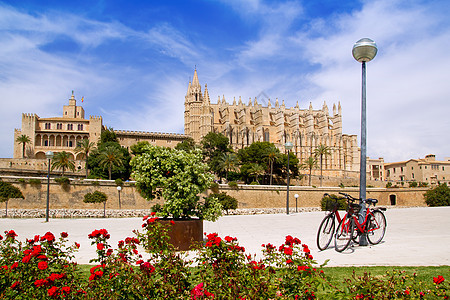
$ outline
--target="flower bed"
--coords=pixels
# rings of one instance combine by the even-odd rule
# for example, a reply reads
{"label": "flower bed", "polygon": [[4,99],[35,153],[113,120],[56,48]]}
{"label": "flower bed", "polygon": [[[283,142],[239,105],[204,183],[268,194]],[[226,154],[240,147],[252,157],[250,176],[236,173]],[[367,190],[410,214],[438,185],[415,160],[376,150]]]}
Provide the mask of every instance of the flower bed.
{"label": "flower bed", "polygon": [[[185,252],[177,252],[169,242],[167,233],[172,225],[159,223],[154,216],[145,216],[141,231],[136,231],[133,236],[120,241],[115,249],[108,242],[110,235],[105,229],[94,230],[89,236],[97,254],[90,262],[94,264],[86,277],[80,270],[80,266],[73,262],[73,253],[78,250],[79,244],[68,245],[66,232],[60,233],[58,237],[49,232],[41,236],[36,235],[23,243],[17,240],[14,230],[6,231],[0,242],[0,298],[9,299],[190,299],[313,299],[325,289],[328,298],[347,299],[427,299],[446,298],[448,294],[448,283],[443,276],[437,275],[432,282],[420,282],[413,276],[407,276],[402,271],[375,277],[368,274],[343,278],[344,286],[336,287],[328,280],[325,268],[317,265],[310,253],[308,246],[302,243],[298,238],[287,236],[284,243],[276,247],[269,243],[263,245],[263,256],[260,260],[245,252],[245,248],[239,244],[236,238],[228,236],[222,238],[215,233],[205,234],[205,242],[196,245],[196,256],[189,260]],[[139,244],[149,251],[150,257],[144,260],[138,250]]]}

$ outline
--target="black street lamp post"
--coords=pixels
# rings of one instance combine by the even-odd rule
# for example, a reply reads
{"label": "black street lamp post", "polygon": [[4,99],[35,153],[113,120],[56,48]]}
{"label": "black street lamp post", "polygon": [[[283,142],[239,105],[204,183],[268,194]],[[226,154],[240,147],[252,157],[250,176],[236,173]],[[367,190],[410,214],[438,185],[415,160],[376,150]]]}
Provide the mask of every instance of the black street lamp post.
{"label": "black street lamp post", "polygon": [[50,221],[49,220],[49,203],[50,185],[50,169],[51,161],[53,157],[54,153],[51,151],[47,151],[45,155],[48,160],[48,165],[47,184],[47,190],[46,209],[46,222]]}
{"label": "black street lamp post", "polygon": [[290,174],[289,161],[290,151],[293,147],[293,144],[290,142],[286,142],[284,146],[286,147],[284,148],[288,151],[287,170],[287,190],[286,209],[286,214],[289,215],[289,194],[290,178]]}

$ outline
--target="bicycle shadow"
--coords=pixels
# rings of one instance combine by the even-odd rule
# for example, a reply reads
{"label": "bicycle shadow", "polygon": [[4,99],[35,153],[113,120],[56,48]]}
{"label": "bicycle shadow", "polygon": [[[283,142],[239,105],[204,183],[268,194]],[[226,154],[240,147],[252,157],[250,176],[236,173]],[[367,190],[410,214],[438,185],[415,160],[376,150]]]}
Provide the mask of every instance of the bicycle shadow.
{"label": "bicycle shadow", "polygon": [[[336,252],[344,254],[351,254],[359,250],[375,247],[381,245],[385,243],[385,241],[383,240],[379,243],[374,245],[369,243],[368,245],[364,246],[360,246],[358,241],[352,241],[351,243],[344,251],[340,252],[336,251]],[[333,245],[329,245],[326,249],[322,250],[319,250],[319,252],[323,252],[328,250],[330,249],[335,250],[335,246]]]}

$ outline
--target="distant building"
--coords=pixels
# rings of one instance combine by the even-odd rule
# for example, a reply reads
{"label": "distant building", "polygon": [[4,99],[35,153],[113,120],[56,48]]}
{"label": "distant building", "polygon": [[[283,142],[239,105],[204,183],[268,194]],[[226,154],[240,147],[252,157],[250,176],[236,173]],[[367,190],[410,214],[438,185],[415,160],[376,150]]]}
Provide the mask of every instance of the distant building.
{"label": "distant building", "polygon": [[[16,141],[18,136],[27,135],[30,139],[30,143],[26,144],[25,158],[45,159],[45,153],[48,151],[58,152],[65,151],[69,153],[71,159],[78,160],[84,159],[81,153],[75,153],[75,148],[80,140],[87,139],[92,142],[97,143],[100,138],[102,131],[106,129],[102,122],[103,120],[101,116],[90,116],[89,119],[85,119],[85,113],[83,107],[77,106],[73,92],[68,104],[63,106],[63,113],[62,117],[41,118],[35,114],[22,114],[22,128],[14,130],[14,158],[22,158],[23,146]],[[141,141],[147,141],[153,145],[173,147],[187,137],[182,134],[172,134],[136,131],[132,131],[114,130],[121,145],[127,148]]]}
{"label": "distant building", "polygon": [[384,167],[385,163],[384,164],[384,159],[382,158],[375,159],[367,158],[367,174],[368,172],[367,178],[371,180],[380,181],[386,180],[385,179],[385,171]]}
{"label": "distant building", "polygon": [[386,174],[386,179],[392,181],[409,181],[426,182],[433,185],[439,183],[450,183],[450,157],[443,161],[436,161],[435,156],[436,155],[430,154],[421,159],[412,159],[405,161],[389,163],[385,163],[384,166]]}
{"label": "distant building", "polygon": [[224,96],[215,104],[211,103],[206,83],[204,93],[202,93],[196,69],[191,83],[190,81],[185,99],[185,134],[192,137],[197,143],[210,132],[222,133],[228,138],[233,149],[237,150],[248,146],[257,141],[267,141],[273,143],[284,153],[284,143],[291,141],[294,145],[293,151],[302,162],[312,155],[317,146],[321,144],[329,147],[332,155],[324,157],[323,167],[325,175],[332,176],[349,176],[353,172],[359,172],[359,151],[356,135],[347,135],[342,133],[342,116],[340,103],[334,105],[331,116],[326,103],[320,110],[313,110],[311,103],[308,109],[300,109],[298,103],[295,107],[289,108],[285,106],[284,101],[280,104],[277,98],[273,106],[269,98],[266,107],[259,103],[257,98],[249,100],[248,104],[244,104],[240,97],[237,102],[235,98],[231,104],[226,101]]}

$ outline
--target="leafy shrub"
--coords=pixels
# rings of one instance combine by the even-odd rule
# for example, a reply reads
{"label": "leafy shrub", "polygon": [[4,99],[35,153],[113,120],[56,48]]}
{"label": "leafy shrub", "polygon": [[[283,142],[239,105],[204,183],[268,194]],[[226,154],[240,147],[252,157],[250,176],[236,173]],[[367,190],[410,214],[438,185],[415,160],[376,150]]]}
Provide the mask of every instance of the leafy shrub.
{"label": "leafy shrub", "polygon": [[218,193],[219,191],[219,184],[215,182],[211,183],[211,184],[209,188],[213,193]]}
{"label": "leafy shrub", "polygon": [[391,188],[393,184],[391,183],[393,182],[387,182],[386,184],[386,188]]}
{"label": "leafy shrub", "polygon": [[429,206],[449,206],[450,204],[450,189],[445,183],[427,191],[424,196],[426,204]]}
{"label": "leafy shrub", "polygon": [[29,179],[29,183],[33,185],[39,185],[41,184],[41,180],[39,179],[35,179],[31,178],[33,179]]}
{"label": "leafy shrub", "polygon": [[106,206],[107,196],[105,193],[98,191],[94,191],[96,192],[85,194],[83,202],[88,203],[103,203],[103,217],[106,217]]}
{"label": "leafy shrub", "polygon": [[57,177],[59,178],[55,178],[55,181],[61,185],[69,185],[70,183],[70,179],[66,177]]}
{"label": "leafy shrub", "polygon": [[238,189],[238,185],[236,181],[230,181],[229,183],[228,181],[228,186],[233,189],[237,189],[236,190]]}
{"label": "leafy shrub", "polygon": [[260,184],[256,181],[253,181],[249,184],[252,185],[258,185]]}
{"label": "leafy shrub", "polygon": [[23,178],[19,178],[18,181],[20,183],[25,184],[26,182],[27,181]]}
{"label": "leafy shrub", "polygon": [[414,188],[418,186],[418,183],[415,181],[411,181],[413,182],[409,182],[409,186],[410,188]]}
{"label": "leafy shrub", "polygon": [[83,202],[88,203],[102,203],[107,201],[107,196],[105,193],[98,191],[94,191],[96,192],[85,194]]}
{"label": "leafy shrub", "polygon": [[116,180],[115,178],[115,184],[118,186],[123,186],[123,180],[121,178],[117,178]]}
{"label": "leafy shrub", "polygon": [[222,207],[226,212],[228,215],[228,210],[231,209],[235,209],[238,207],[238,203],[237,199],[229,195],[228,196],[225,192],[221,192],[223,193],[214,194],[209,197],[215,197],[221,205]]}
{"label": "leafy shrub", "polygon": [[419,185],[419,187],[427,187],[428,186],[428,182],[420,182]]}
{"label": "leafy shrub", "polygon": [[93,181],[90,183],[94,186],[99,186],[100,185],[99,181]]}
{"label": "leafy shrub", "polygon": [[321,199],[321,209],[324,211],[330,211],[335,207],[333,206],[338,205],[338,209],[341,210],[347,210],[348,203],[347,202],[345,197],[340,197],[333,194],[329,195],[331,196],[326,196]]}

